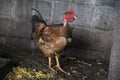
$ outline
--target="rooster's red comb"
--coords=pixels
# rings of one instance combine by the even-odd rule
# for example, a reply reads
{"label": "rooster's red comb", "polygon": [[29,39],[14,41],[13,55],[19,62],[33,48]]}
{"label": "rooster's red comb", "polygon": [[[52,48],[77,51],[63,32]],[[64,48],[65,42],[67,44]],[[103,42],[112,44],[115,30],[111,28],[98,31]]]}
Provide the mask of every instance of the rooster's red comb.
{"label": "rooster's red comb", "polygon": [[76,15],[75,11],[71,8],[67,11],[73,14],[75,17]]}

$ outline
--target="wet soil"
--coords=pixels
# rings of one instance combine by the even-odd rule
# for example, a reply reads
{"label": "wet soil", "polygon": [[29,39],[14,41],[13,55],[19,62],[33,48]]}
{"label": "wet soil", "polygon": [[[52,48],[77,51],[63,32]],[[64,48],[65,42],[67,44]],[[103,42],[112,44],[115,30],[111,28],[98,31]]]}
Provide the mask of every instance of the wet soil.
{"label": "wet soil", "polygon": [[[0,57],[1,57],[5,58],[10,59],[14,62],[13,69],[11,72],[10,70],[4,79],[7,80],[107,80],[108,70],[108,64],[99,60],[94,60],[78,59],[74,57],[62,56],[60,57],[60,61],[61,67],[66,71],[70,73],[68,74],[63,73],[55,68],[56,72],[49,70],[48,65],[48,59],[39,51],[41,50],[29,50],[17,49],[13,47],[9,46],[6,46],[0,45]],[[34,70],[34,72],[43,72],[40,74],[44,74],[44,79],[43,77],[33,78],[29,78],[23,74],[24,76],[25,77],[16,78],[16,76],[18,73],[18,71],[16,75],[16,72],[14,70],[19,71],[18,68],[23,68],[28,70],[25,72],[29,72],[30,70]],[[55,62],[54,60],[52,65],[55,66]],[[21,73],[20,75],[22,75]],[[49,74],[49,78],[48,76]],[[32,73],[33,75],[33,72]]]}

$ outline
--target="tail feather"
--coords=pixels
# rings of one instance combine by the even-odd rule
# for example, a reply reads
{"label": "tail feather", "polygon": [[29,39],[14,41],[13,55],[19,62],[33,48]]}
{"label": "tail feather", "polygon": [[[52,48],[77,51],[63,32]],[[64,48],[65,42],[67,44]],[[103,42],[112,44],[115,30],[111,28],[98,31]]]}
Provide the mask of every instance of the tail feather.
{"label": "tail feather", "polygon": [[32,28],[33,32],[36,25],[36,23],[40,22],[44,22],[46,24],[45,20],[44,20],[39,11],[33,8],[31,9],[32,11],[32,17],[31,22],[32,24]]}
{"label": "tail feather", "polygon": [[31,9],[32,11],[32,15],[38,15],[41,20],[44,20],[41,14],[37,9],[33,8]]}

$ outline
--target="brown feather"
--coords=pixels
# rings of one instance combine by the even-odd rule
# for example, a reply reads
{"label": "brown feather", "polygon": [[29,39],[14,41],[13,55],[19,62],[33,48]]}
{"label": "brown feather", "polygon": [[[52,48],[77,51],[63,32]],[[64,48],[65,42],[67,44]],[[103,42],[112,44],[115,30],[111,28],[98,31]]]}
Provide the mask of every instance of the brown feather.
{"label": "brown feather", "polygon": [[38,23],[36,27],[35,34],[36,32],[36,36],[39,40],[39,46],[43,53],[47,56],[55,55],[55,53],[60,53],[67,45],[67,38],[72,37],[68,35],[68,26],[64,27],[62,27],[64,26],[60,24],[46,25],[42,23]]}

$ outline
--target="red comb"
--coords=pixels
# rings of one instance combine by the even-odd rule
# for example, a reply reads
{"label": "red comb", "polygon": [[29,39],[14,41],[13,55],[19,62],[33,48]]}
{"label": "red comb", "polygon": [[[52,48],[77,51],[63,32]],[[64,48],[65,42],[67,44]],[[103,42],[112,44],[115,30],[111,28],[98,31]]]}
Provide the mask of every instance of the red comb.
{"label": "red comb", "polygon": [[76,15],[76,14],[74,10],[73,9],[69,9],[68,12],[72,13],[75,17]]}

